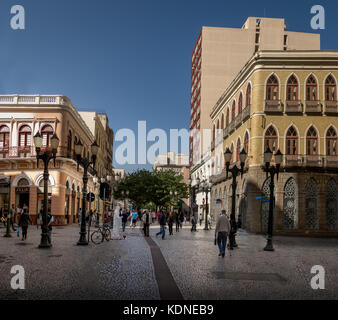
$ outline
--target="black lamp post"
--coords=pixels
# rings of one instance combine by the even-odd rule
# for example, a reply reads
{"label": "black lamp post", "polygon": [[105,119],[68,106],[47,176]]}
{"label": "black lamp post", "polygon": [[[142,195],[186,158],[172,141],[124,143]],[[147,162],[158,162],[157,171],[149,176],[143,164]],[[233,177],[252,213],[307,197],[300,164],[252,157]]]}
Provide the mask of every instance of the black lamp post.
{"label": "black lamp post", "polygon": [[230,218],[231,226],[231,230],[229,236],[229,241],[230,249],[233,250],[233,247],[237,247],[235,236],[237,231],[237,226],[235,214],[236,197],[236,193],[237,183],[236,179],[239,173],[241,173],[241,177],[243,175],[245,162],[247,157],[247,154],[244,149],[241,151],[239,156],[240,158],[240,168],[238,168],[236,164],[231,168],[230,167],[230,161],[232,156],[232,152],[227,148],[224,154],[224,156],[226,164],[226,177],[228,178],[229,171],[232,175],[232,208]]}
{"label": "black lamp post", "polygon": [[208,216],[209,212],[208,197],[208,193],[211,192],[212,184],[206,181],[205,181],[201,183],[199,178],[197,178],[197,184],[200,188],[205,194],[206,201],[205,208],[205,225],[204,230],[209,230],[208,225]]}
{"label": "black lamp post", "polygon": [[88,174],[88,170],[90,166],[95,167],[96,158],[97,154],[99,148],[96,141],[91,145],[91,152],[92,154],[91,161],[87,158],[82,156],[83,146],[80,140],[75,146],[75,153],[77,157],[77,170],[79,169],[79,165],[83,166],[84,171],[83,176],[83,193],[82,204],[81,221],[80,238],[76,245],[88,245],[88,241],[86,239],[86,210],[87,192]]}
{"label": "black lamp post", "polygon": [[275,166],[271,165],[270,164],[272,157],[273,154],[269,147],[268,147],[264,154],[264,157],[266,177],[268,178],[268,173],[270,173],[270,197],[269,206],[268,229],[268,234],[266,248],[265,246],[264,251],[274,251],[272,240],[273,234],[273,219],[274,199],[274,176],[277,175],[277,182],[278,180],[278,176],[283,156],[279,149],[274,156],[275,160]]}
{"label": "black lamp post", "polygon": [[109,189],[110,191],[110,184],[112,177],[109,175],[107,175],[106,178],[102,177],[101,180],[101,184],[105,184],[106,183],[108,185],[104,185],[103,192],[103,222],[102,222],[104,225],[104,219],[106,208],[106,199],[108,196],[108,200],[110,196],[109,194],[106,194],[107,188],[106,186],[109,185],[108,191]]}
{"label": "black lamp post", "polygon": [[34,137],[34,144],[36,149],[37,167],[38,169],[39,165],[39,160],[42,160],[44,164],[44,171],[43,175],[44,185],[44,209],[42,217],[42,224],[41,229],[42,231],[41,236],[41,240],[39,248],[50,248],[52,245],[48,236],[48,225],[47,221],[48,209],[48,186],[49,176],[48,165],[50,160],[54,159],[54,168],[55,164],[57,149],[59,144],[59,140],[55,133],[53,135],[50,141],[51,145],[51,149],[47,148],[44,152],[40,154],[43,143],[43,138],[38,131]]}

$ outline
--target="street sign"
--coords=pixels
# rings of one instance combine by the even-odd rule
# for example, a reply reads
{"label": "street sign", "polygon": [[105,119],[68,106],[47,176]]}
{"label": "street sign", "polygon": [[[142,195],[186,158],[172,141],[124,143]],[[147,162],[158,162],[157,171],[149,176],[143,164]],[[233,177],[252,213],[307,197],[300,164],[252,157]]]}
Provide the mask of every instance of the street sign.
{"label": "street sign", "polygon": [[257,196],[256,198],[257,200],[261,200],[262,203],[270,202],[270,200],[265,198],[261,196]]}
{"label": "street sign", "polygon": [[90,202],[94,202],[95,198],[95,195],[91,192],[90,191],[87,195],[87,201]]}

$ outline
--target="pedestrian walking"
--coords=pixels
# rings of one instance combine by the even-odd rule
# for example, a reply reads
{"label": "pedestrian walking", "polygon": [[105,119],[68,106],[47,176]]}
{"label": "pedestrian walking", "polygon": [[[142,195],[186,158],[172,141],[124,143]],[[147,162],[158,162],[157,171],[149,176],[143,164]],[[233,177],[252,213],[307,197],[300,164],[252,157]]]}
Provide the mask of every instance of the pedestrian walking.
{"label": "pedestrian walking", "polygon": [[151,216],[148,210],[146,210],[143,215],[142,218],[142,219],[144,226],[144,233],[145,237],[149,237],[149,233],[150,225],[152,222]]}
{"label": "pedestrian walking", "polygon": [[238,228],[242,228],[242,215],[240,214],[238,215],[237,226]]}
{"label": "pedestrian walking", "polygon": [[37,215],[37,221],[36,226],[37,224],[37,230],[41,224],[43,212],[43,211],[42,207]]}
{"label": "pedestrian walking", "polygon": [[135,228],[136,227],[136,223],[138,215],[138,212],[137,211],[133,211],[132,214],[131,223],[130,227],[131,227]]}
{"label": "pedestrian walking", "polygon": [[18,205],[16,211],[16,218],[15,223],[18,224],[18,222],[22,213],[22,207],[21,209],[20,205]]}
{"label": "pedestrian walking", "polygon": [[180,212],[179,219],[179,225],[182,230],[183,227],[184,216],[183,212]]}
{"label": "pedestrian walking", "polygon": [[180,217],[178,213],[176,212],[175,211],[174,221],[175,219],[176,232],[179,232],[180,224]]}
{"label": "pedestrian walking", "polygon": [[164,212],[162,212],[159,218],[160,228],[160,230],[157,234],[156,232],[156,237],[161,234],[162,234],[162,240],[164,240],[165,236],[166,220],[166,216]]}
{"label": "pedestrian walking", "polygon": [[19,226],[21,227],[22,231],[22,241],[26,240],[27,238],[27,234],[29,222],[32,223],[32,221],[30,217],[29,218],[29,213],[26,207],[23,211],[20,217]]}
{"label": "pedestrian walking", "polygon": [[[176,221],[176,217],[177,215],[174,216],[173,212],[170,212],[168,219],[168,225],[169,231],[169,235],[173,235],[173,225],[175,219]],[[176,232],[177,230],[177,222],[176,224]]]}
{"label": "pedestrian walking", "polygon": [[9,214],[7,218],[10,219],[10,224],[13,231],[16,231],[16,229],[14,225],[15,217],[16,219],[16,213],[15,206],[13,203],[12,206],[10,209]]}
{"label": "pedestrian walking", "polygon": [[215,231],[215,241],[217,237],[217,242],[219,250],[219,256],[222,256],[224,259],[225,253],[226,245],[228,234],[229,236],[230,228],[230,223],[226,215],[226,211],[222,210],[220,215],[217,219]]}
{"label": "pedestrian walking", "polygon": [[200,211],[199,210],[198,217],[200,223],[200,227],[202,224],[202,212]]}
{"label": "pedestrian walking", "polygon": [[196,223],[197,225],[196,221],[195,216],[193,213],[191,220],[192,228],[191,227],[191,232],[196,231]]}
{"label": "pedestrian walking", "polygon": [[125,209],[122,214],[122,227],[124,233],[125,231],[126,224],[129,216],[129,215]]}

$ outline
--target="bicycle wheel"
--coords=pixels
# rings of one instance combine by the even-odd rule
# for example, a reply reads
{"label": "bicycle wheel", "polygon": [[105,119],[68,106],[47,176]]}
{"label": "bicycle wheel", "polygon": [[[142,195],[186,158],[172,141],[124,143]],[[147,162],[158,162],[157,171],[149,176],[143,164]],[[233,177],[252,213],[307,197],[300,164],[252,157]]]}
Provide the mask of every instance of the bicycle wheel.
{"label": "bicycle wheel", "polygon": [[94,244],[99,244],[103,241],[103,237],[102,233],[98,231],[94,231],[91,235],[91,239]]}
{"label": "bicycle wheel", "polygon": [[105,241],[109,241],[111,238],[111,233],[110,229],[106,229],[104,232],[104,238],[107,240]]}

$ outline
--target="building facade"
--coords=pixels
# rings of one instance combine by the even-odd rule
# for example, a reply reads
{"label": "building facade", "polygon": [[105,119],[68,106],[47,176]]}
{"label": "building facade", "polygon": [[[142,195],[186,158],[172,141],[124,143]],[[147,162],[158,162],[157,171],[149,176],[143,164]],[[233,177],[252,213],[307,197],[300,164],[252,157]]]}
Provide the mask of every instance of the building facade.
{"label": "building facade", "polygon": [[[283,51],[306,50],[320,50],[320,35],[300,32],[287,31],[284,19],[249,17],[241,28],[228,28],[202,27],[195,44],[192,55],[191,72],[191,83],[190,128],[191,132],[190,143],[190,172],[193,177],[199,168],[205,153],[210,152],[210,145],[212,134],[212,124],[210,113],[218,99],[251,57],[259,50],[279,50]],[[219,121],[227,121],[221,119]]]}
{"label": "building facade", "polygon": [[[172,170],[178,174],[182,175],[184,184],[188,184],[189,176],[189,157],[185,155],[181,154],[177,154],[173,152],[169,152],[164,155],[159,154],[156,158],[154,165],[154,170]],[[182,199],[183,203],[182,204],[182,210],[187,213],[189,213],[190,209],[189,199]]]}
{"label": "building facade", "polygon": [[[83,156],[90,156],[90,147],[95,138],[91,131],[68,97],[56,95],[47,96],[41,95],[6,95],[0,97],[0,207],[7,211],[9,201],[17,207],[25,205],[29,206],[29,213],[34,223],[38,212],[42,209],[43,199],[43,165],[41,161],[39,167],[37,166],[36,153],[33,141],[34,136],[39,130],[43,138],[43,150],[49,148],[51,136],[56,133],[60,141],[55,164],[51,161],[49,165],[49,186],[48,191],[49,207],[57,225],[63,225],[77,222],[82,205],[83,171],[81,165],[77,171],[76,157],[73,146],[80,140],[84,146]],[[97,192],[94,187],[93,180],[94,172],[89,171],[88,192]],[[90,204],[92,209],[96,209],[96,203],[87,203],[87,210]],[[11,185],[8,189],[9,176]]]}
{"label": "building facade", "polygon": [[239,164],[239,153],[243,148],[248,154],[243,177],[237,177],[236,204],[236,215],[242,214],[244,228],[254,232],[266,232],[268,219],[269,204],[256,200],[256,196],[270,197],[269,179],[263,169],[263,155],[268,146],[275,153],[278,149],[284,154],[280,173],[274,190],[274,227],[277,233],[311,235],[338,235],[338,156],[337,152],[338,116],[337,90],[338,68],[338,51],[259,51],[252,57],[234,79],[215,105],[211,113],[211,117],[214,127],[212,145],[212,204],[217,197],[223,199],[223,207],[231,213],[231,176],[226,180],[224,153],[227,147],[232,151],[232,164]]}

